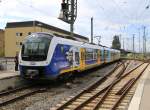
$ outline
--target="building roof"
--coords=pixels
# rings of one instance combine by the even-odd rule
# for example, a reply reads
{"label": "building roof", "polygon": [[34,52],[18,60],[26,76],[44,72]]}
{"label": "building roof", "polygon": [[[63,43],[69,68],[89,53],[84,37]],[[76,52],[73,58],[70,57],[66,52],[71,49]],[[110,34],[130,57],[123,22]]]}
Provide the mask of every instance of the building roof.
{"label": "building roof", "polygon": [[[9,22],[6,24],[6,28],[10,28],[25,27],[29,27],[36,26],[45,28],[51,30],[58,32],[64,33],[65,34],[70,35],[70,32],[59,28],[55,27],[51,25],[46,24],[39,21],[25,21],[21,22]],[[77,34],[74,33],[74,35],[75,37],[89,41],[89,39],[88,38],[81,35]]]}

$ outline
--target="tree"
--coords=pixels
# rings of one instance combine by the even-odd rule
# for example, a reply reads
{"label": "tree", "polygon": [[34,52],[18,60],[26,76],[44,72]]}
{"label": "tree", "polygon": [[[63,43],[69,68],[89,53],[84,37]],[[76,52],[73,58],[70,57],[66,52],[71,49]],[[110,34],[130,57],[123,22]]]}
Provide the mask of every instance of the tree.
{"label": "tree", "polygon": [[113,38],[112,47],[114,49],[120,49],[121,48],[121,44],[119,38],[118,34],[117,36],[116,34]]}

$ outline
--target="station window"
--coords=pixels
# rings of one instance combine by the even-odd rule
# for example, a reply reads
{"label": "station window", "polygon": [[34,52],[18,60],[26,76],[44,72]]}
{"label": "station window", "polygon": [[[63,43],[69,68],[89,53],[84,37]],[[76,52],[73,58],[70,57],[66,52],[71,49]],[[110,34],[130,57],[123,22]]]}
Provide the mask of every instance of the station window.
{"label": "station window", "polygon": [[20,36],[20,32],[19,34],[17,31],[16,36]]}
{"label": "station window", "polygon": [[23,33],[20,33],[20,36],[23,36]]}
{"label": "station window", "polygon": [[20,45],[20,42],[16,42],[16,45]]}
{"label": "station window", "polygon": [[28,35],[31,35],[31,32],[28,32]]}
{"label": "station window", "polygon": [[22,36],[23,36],[23,33],[21,33],[17,32],[16,35],[17,37]]}
{"label": "station window", "polygon": [[20,46],[22,46],[22,42],[20,42]]}
{"label": "station window", "polygon": [[22,46],[22,42],[16,42],[16,44],[18,47]]}

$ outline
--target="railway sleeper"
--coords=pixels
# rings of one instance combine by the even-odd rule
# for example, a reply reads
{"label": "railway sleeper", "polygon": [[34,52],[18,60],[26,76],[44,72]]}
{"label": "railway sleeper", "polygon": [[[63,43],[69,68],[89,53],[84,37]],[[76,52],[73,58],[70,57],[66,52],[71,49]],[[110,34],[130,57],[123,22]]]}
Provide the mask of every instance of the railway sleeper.
{"label": "railway sleeper", "polygon": [[86,100],[84,99],[79,99],[81,98],[75,100],[78,102],[84,102]]}
{"label": "railway sleeper", "polygon": [[[116,101],[116,99],[105,99],[105,101]],[[125,98],[122,102],[127,103],[131,101],[127,99],[126,100]]]}
{"label": "railway sleeper", "polygon": [[112,105],[107,105],[103,104],[99,107],[102,108],[108,108],[110,109],[114,106]]}
{"label": "railway sleeper", "polygon": [[94,107],[95,105],[94,101],[93,103],[90,103],[85,106],[91,107]]}
{"label": "railway sleeper", "polygon": [[[110,105],[112,105],[116,102],[107,101],[106,100],[103,104]],[[127,105],[129,103],[122,102],[118,105]]]}
{"label": "railway sleeper", "polygon": [[86,97],[90,97],[94,95],[91,93],[87,93],[81,96],[85,97],[84,96]]}
{"label": "railway sleeper", "polygon": [[120,105],[117,107],[116,108],[120,110],[120,109],[124,109],[124,110],[128,107],[126,106]]}
{"label": "railway sleeper", "polygon": [[107,97],[107,98],[114,99],[112,98],[116,99],[120,98],[120,96],[112,95],[109,94]]}
{"label": "railway sleeper", "polygon": [[87,107],[83,107],[82,110],[92,110],[92,107],[91,107],[85,106]]}
{"label": "railway sleeper", "polygon": [[97,110],[109,110],[111,109],[105,108],[100,108]]}
{"label": "railway sleeper", "polygon": [[67,108],[71,110],[75,109],[77,106],[78,105],[70,105],[65,108]]}
{"label": "railway sleeper", "polygon": [[83,96],[79,98],[81,99],[85,99],[85,100],[89,98],[88,96]]}

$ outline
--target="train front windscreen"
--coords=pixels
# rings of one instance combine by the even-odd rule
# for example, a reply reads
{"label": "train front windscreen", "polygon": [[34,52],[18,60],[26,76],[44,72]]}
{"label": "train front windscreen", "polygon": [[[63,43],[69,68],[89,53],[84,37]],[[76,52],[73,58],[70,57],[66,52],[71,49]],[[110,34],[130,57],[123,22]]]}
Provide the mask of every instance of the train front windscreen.
{"label": "train front windscreen", "polygon": [[48,53],[49,47],[52,37],[52,36],[45,34],[33,34],[29,36],[23,44],[22,46],[21,57],[22,55],[22,60],[27,61],[43,61],[47,59],[47,55]]}

